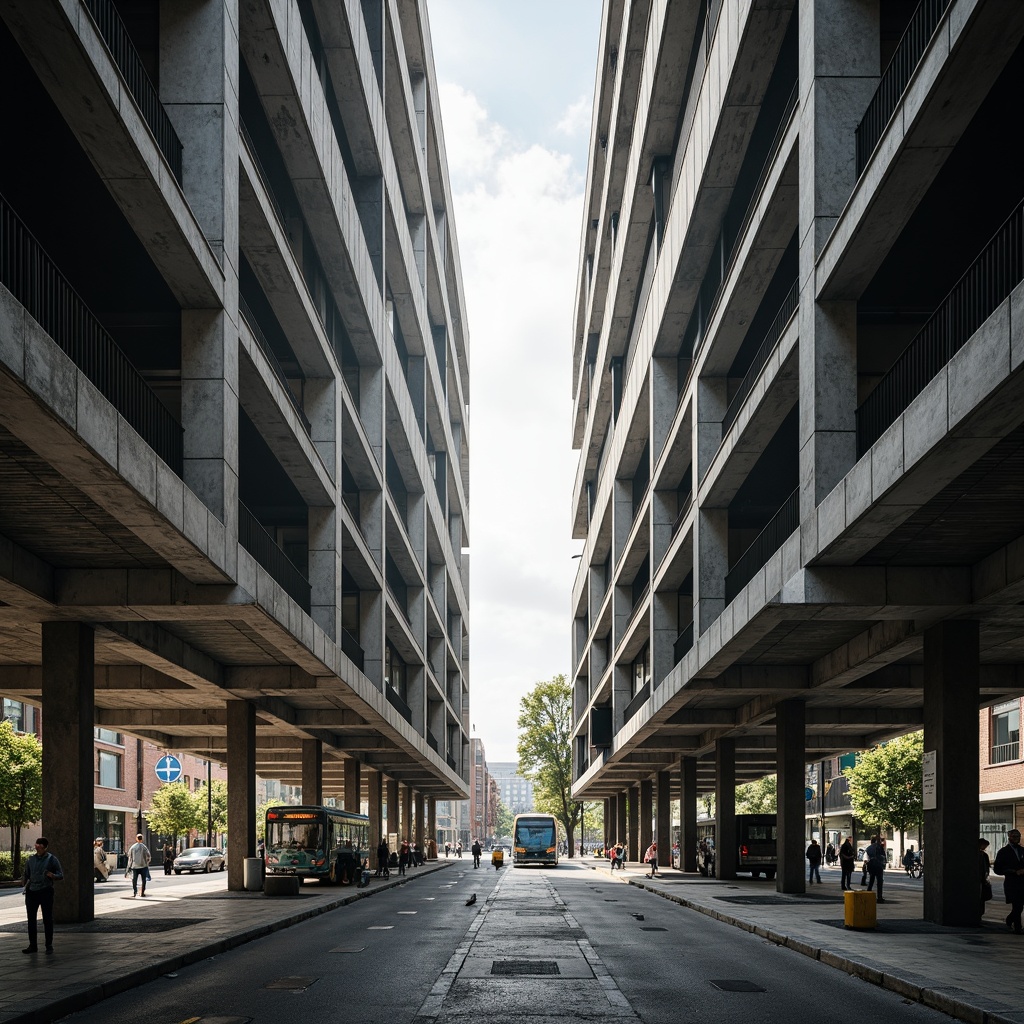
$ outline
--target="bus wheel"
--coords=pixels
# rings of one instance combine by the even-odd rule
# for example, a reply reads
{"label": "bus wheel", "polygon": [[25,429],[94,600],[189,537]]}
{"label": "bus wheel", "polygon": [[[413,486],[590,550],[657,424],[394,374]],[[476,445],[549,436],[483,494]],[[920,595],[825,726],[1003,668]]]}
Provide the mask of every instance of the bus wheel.
{"label": "bus wheel", "polygon": [[759,879],[760,875],[760,871],[751,871],[751,878],[754,879]]}
{"label": "bus wheel", "polygon": [[774,880],[776,876],[776,872],[773,868],[765,872],[765,875],[768,881]]}

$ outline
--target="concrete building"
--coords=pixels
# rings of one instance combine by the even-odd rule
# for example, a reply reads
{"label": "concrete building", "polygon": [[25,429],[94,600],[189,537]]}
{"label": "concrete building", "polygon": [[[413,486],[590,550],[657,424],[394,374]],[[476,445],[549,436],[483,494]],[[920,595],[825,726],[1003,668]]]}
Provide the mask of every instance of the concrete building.
{"label": "concrete building", "polygon": [[680,798],[684,867],[692,867],[698,794],[715,790],[721,847],[730,847],[734,784],[778,771],[781,891],[803,891],[804,766],[923,726],[933,786],[925,815],[926,919],[953,925],[977,920],[969,836],[978,828],[978,741],[962,724],[1024,691],[1024,506],[1023,157],[1006,146],[1006,127],[1020,119],[1024,6],[1007,0],[800,0],[608,1],[604,8],[573,334],[573,444],[580,452],[572,505],[573,536],[585,542],[573,594],[574,797],[605,800],[608,835],[628,835],[633,860],[653,837],[667,844],[671,800]]}
{"label": "concrete building", "polygon": [[[94,726],[227,763],[232,846],[253,852],[256,773],[369,814],[373,833],[400,831],[421,844],[434,830],[434,801],[468,796],[468,333],[428,23],[415,0],[134,2],[126,0],[0,0],[0,79],[13,104],[0,174],[0,695],[43,706],[44,816],[57,850],[89,849]],[[92,888],[85,855],[66,859],[58,918],[91,918]],[[229,885],[242,888],[242,857],[231,858]]]}
{"label": "concrete building", "polygon": [[488,835],[490,782],[484,744],[478,737],[471,737],[470,744],[469,800],[468,820],[471,843],[474,839],[482,839]]}
{"label": "concrete building", "polygon": [[499,799],[512,815],[533,811],[533,781],[520,775],[518,775],[518,762],[493,762],[488,765],[491,776],[497,783]]}

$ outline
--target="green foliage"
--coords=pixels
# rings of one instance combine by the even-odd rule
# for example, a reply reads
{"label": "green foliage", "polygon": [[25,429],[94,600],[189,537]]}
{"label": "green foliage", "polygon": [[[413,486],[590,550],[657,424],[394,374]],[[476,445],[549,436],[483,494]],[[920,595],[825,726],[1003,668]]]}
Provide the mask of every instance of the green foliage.
{"label": "green foliage", "polygon": [[8,720],[0,721],[0,826],[9,827],[13,854],[12,871],[16,874],[20,872],[21,850],[20,836],[22,827],[39,820],[42,814],[42,747],[35,735],[16,733]]}
{"label": "green foliage", "polygon": [[[227,783],[223,780],[213,779],[210,789],[212,796],[212,832],[217,833],[227,833]],[[208,804],[206,783],[194,794],[199,805],[202,822],[200,828],[201,832],[206,829]]]}
{"label": "green foliage", "polygon": [[777,775],[769,775],[759,780],[737,786],[735,793],[735,809],[737,814],[766,813],[777,813]]}
{"label": "green foliage", "polygon": [[0,851],[0,881],[12,880],[13,876],[12,854],[8,851]]}
{"label": "green foliage", "polygon": [[520,702],[520,712],[517,722],[520,733],[517,746],[520,773],[534,782],[534,805],[537,812],[553,814],[565,830],[571,852],[574,846],[574,835],[580,819],[581,805],[571,797],[572,775],[571,740],[572,690],[562,673],[548,681],[539,682]]}
{"label": "green foliage", "polygon": [[259,804],[256,810],[256,838],[265,840],[266,816],[267,809],[280,803],[280,801],[268,801]]}
{"label": "green foliage", "polygon": [[923,733],[917,732],[890,741],[863,753],[854,766],[845,769],[844,774],[848,781],[850,799],[855,815],[874,829],[892,828],[903,832],[923,820]]}
{"label": "green foliage", "polygon": [[495,825],[494,826],[494,835],[497,837],[507,837],[512,835],[514,816],[504,803],[499,800]]}
{"label": "green foliage", "polygon": [[204,831],[206,826],[206,805],[205,794],[201,803],[183,782],[163,784],[154,794],[150,808],[143,813],[151,830],[158,834],[172,836],[175,844],[179,836],[186,835],[194,829]]}

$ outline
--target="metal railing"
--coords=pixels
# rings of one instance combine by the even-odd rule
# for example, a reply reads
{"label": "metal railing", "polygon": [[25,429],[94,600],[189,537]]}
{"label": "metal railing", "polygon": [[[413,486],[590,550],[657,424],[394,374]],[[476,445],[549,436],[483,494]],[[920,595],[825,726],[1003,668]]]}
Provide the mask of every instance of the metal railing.
{"label": "metal railing", "polygon": [[412,711],[410,707],[389,682],[385,687],[385,694],[388,701],[402,716],[411,726],[412,723]]}
{"label": "metal railing", "polygon": [[990,764],[996,764],[1019,760],[1020,758],[1020,745],[1019,741],[1006,743],[992,746],[991,753]]}
{"label": "metal railing", "polygon": [[282,386],[307,435],[311,435],[311,424],[304,412],[301,404],[290,388],[288,376],[245,299],[239,294],[239,311]]}
{"label": "metal railing", "polygon": [[364,662],[365,652],[354,635],[348,630],[342,627],[341,634],[341,648],[343,652],[361,672],[364,668]]}
{"label": "metal railing", "polygon": [[183,432],[181,427],[54,263],[10,205],[0,195],[0,280],[42,328],[162,459],[180,476],[183,465]]}
{"label": "metal railing", "polygon": [[434,752],[439,754],[439,742],[432,732],[428,728],[427,733],[427,739],[428,745]]}
{"label": "metal railing", "polygon": [[240,135],[249,153],[258,176],[277,216],[280,225],[283,229],[285,219],[282,205],[274,189],[271,184],[270,177],[266,171],[259,157],[258,151],[245,123],[240,121]]}
{"label": "metal railing", "polygon": [[651,686],[649,679],[630,701],[625,708],[623,722],[624,724],[632,718],[640,708],[650,698]]}
{"label": "metal railing", "polygon": [[445,758],[447,765],[454,771],[458,770],[456,761],[450,754],[446,754]]}
{"label": "metal railing", "polygon": [[799,282],[794,281],[770,327],[767,332],[723,418],[722,429],[723,438],[732,425],[750,392],[772,353],[778,344],[786,328],[797,310],[799,302]]}
{"label": "metal railing", "polygon": [[272,536],[240,500],[238,506],[238,540],[255,559],[282,587],[308,615],[311,609],[311,584],[288,557]]}
{"label": "metal railing", "polygon": [[725,576],[725,599],[727,604],[731,602],[756,573],[781,546],[799,525],[799,487],[785,501],[779,510],[745,551]]}
{"label": "metal railing", "polygon": [[673,667],[678,664],[687,653],[692,649],[694,641],[694,623],[691,621],[679,634],[673,644]]}
{"label": "metal railing", "polygon": [[109,0],[84,0],[93,20],[155,140],[180,186],[182,177],[182,144],[159,97],[157,90],[145,69],[138,53],[113,3]]}
{"label": "metal railing", "polygon": [[1012,212],[980,255],[953,288],[856,412],[858,457],[864,454],[963,346],[998,306],[1024,278],[1024,206],[1023,202]]}
{"label": "metal railing", "polygon": [[856,173],[859,177],[877,146],[939,23],[952,0],[921,0],[910,21],[888,65],[882,74],[878,86],[856,131]]}
{"label": "metal railing", "polygon": [[672,525],[671,536],[675,537],[686,517],[692,505],[693,490],[692,485],[680,502],[680,506],[679,511]]}

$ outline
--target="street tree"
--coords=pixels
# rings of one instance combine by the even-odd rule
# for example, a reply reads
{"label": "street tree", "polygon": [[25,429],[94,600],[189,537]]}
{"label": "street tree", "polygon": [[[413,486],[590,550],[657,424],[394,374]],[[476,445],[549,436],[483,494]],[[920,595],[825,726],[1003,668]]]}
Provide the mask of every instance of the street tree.
{"label": "street tree", "polygon": [[206,819],[206,803],[205,798],[201,803],[183,782],[163,784],[153,795],[150,808],[143,813],[151,830],[158,834],[172,837],[172,844],[176,847],[179,836],[187,836],[193,830],[205,829]]}
{"label": "street tree", "polygon": [[570,856],[573,856],[575,831],[579,824],[582,805],[571,796],[572,774],[571,739],[572,709],[572,690],[564,675],[559,674],[548,681],[538,682],[520,702],[520,712],[517,722],[520,732],[517,747],[520,773],[534,781],[534,805],[537,812],[553,814],[565,830]]}
{"label": "street tree", "polygon": [[777,813],[777,776],[773,774],[749,783],[742,784],[736,787],[735,796],[735,809],[737,814]]}
{"label": "street tree", "polygon": [[511,811],[504,803],[499,800],[495,826],[495,837],[510,837],[512,834],[514,816]]}
{"label": "street tree", "polygon": [[195,794],[196,799],[199,805],[202,822],[200,830],[206,829],[208,821],[208,810],[210,811],[209,826],[213,834],[227,832],[227,784],[224,780],[213,779],[210,788],[209,800],[205,782]]}
{"label": "street tree", "polygon": [[16,733],[9,721],[4,720],[0,722],[0,826],[6,826],[10,831],[13,877],[19,877],[21,866],[21,828],[39,820],[42,813],[42,747],[35,735],[28,733]]}
{"label": "street tree", "polygon": [[919,731],[889,741],[861,754],[854,766],[845,769],[844,774],[848,781],[850,799],[855,815],[874,829],[893,828],[903,834],[907,829],[920,823],[923,818],[923,734]]}

